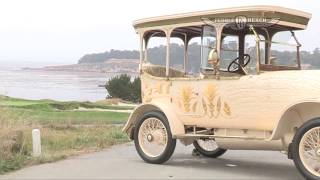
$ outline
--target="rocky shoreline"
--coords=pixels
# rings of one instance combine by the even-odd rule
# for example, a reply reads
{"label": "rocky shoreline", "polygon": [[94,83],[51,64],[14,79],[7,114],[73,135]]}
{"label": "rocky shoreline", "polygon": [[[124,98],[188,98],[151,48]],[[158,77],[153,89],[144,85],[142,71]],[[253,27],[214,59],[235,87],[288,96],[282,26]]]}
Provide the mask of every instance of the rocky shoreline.
{"label": "rocky shoreline", "polygon": [[125,73],[134,74],[138,73],[139,60],[137,59],[110,59],[102,63],[81,63],[68,65],[52,66],[48,66],[41,68],[23,68],[23,70],[35,70],[54,71],[58,71],[79,72],[89,72],[110,73]]}

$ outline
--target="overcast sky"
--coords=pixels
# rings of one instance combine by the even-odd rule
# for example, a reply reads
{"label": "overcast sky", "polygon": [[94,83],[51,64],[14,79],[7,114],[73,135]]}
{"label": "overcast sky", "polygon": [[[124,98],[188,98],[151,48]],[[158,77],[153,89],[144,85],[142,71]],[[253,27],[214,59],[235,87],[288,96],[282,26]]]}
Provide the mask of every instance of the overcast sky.
{"label": "overcast sky", "polygon": [[286,1],[270,0],[159,0],[20,0],[0,0],[0,62],[11,62],[23,64],[65,64],[76,63],[79,58],[87,53],[97,53],[112,49],[138,49],[138,43],[137,37],[132,26],[132,21],[136,19],[167,14],[229,7],[253,5],[277,5],[302,10],[307,12],[311,12],[313,16],[306,31],[298,33],[298,37],[303,45],[302,49],[312,50],[316,47],[320,47],[320,13],[319,9],[320,5],[319,1],[302,1],[290,0]]}

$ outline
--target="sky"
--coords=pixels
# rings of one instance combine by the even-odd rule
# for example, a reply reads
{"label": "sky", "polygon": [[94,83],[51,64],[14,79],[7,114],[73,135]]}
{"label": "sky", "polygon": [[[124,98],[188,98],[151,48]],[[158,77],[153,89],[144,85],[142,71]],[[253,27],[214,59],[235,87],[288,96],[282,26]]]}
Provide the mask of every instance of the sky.
{"label": "sky", "polygon": [[320,47],[320,10],[319,12],[320,2],[315,0],[311,1],[302,1],[292,0],[288,1],[270,0],[159,0],[49,0],[0,0],[0,66],[4,64],[16,64],[24,66],[69,64],[76,63],[84,54],[104,52],[111,49],[139,49],[138,38],[132,26],[132,21],[142,18],[169,14],[230,7],[254,5],[276,5],[300,10],[312,13],[313,16],[306,31],[296,33],[302,45],[302,49],[311,51],[316,47]]}

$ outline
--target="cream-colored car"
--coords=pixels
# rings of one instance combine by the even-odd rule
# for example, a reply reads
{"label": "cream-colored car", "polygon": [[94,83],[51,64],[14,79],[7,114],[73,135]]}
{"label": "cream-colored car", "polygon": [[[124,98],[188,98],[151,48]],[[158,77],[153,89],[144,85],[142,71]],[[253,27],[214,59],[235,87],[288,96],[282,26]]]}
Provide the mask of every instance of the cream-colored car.
{"label": "cream-colored car", "polygon": [[140,67],[141,87],[143,103],[134,110],[123,130],[135,143],[136,149],[143,160],[150,163],[162,163],[168,160],[174,152],[177,138],[185,145],[193,145],[202,155],[214,158],[220,156],[227,150],[269,150],[286,152],[288,158],[293,159],[299,171],[308,179],[320,179],[320,70],[301,70],[307,64],[302,64],[300,58],[300,44],[295,32],[305,30],[312,14],[296,10],[272,6],[250,6],[171,15],[150,18],[134,21],[134,27],[140,38]]}

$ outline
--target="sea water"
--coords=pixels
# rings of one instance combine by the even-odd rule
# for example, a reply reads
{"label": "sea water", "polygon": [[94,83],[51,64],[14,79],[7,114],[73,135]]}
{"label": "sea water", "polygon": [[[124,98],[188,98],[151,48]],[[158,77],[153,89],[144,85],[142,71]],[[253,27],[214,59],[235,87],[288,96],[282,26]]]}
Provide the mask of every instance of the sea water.
{"label": "sea water", "polygon": [[12,97],[22,98],[29,99],[49,99],[65,101],[95,101],[105,99],[107,92],[105,88],[100,86],[104,86],[107,80],[115,74],[98,73],[92,72],[72,72],[56,71],[34,70],[12,70],[0,69],[0,95],[4,95]]}

